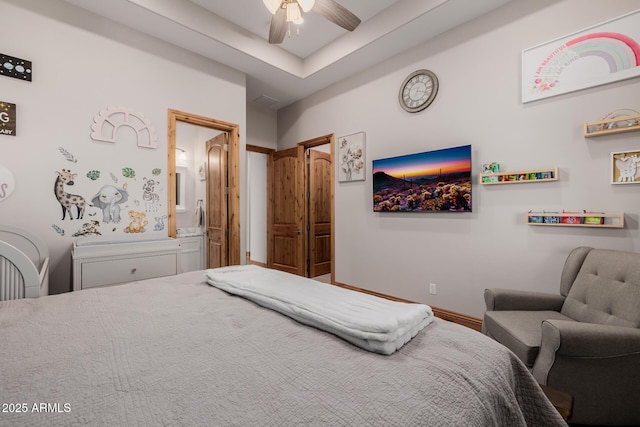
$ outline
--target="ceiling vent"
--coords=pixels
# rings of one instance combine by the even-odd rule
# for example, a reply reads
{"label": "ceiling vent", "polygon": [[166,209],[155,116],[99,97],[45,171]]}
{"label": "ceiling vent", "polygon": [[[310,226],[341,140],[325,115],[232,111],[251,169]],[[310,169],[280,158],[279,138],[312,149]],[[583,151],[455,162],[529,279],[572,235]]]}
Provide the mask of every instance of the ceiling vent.
{"label": "ceiling vent", "polygon": [[252,101],[254,104],[265,107],[271,107],[281,102],[277,99],[270,97],[266,95],[260,95]]}

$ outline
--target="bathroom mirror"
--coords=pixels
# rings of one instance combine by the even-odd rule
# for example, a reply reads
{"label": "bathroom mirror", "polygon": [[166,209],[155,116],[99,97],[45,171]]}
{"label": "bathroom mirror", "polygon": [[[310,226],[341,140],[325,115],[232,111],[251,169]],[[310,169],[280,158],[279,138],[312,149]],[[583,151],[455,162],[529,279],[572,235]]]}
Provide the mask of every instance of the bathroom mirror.
{"label": "bathroom mirror", "polygon": [[186,186],[186,182],[188,178],[188,169],[185,167],[177,166],[176,169],[175,179],[176,183],[176,194],[175,196],[176,212],[186,212],[187,198]]}

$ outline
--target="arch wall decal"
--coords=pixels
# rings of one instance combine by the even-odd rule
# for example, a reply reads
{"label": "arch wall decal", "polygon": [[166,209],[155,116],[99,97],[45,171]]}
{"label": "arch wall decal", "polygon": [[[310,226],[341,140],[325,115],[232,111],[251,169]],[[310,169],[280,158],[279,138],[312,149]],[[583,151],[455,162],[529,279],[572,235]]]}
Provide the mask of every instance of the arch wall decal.
{"label": "arch wall decal", "polygon": [[100,111],[100,113],[94,117],[94,122],[91,127],[92,131],[90,136],[93,140],[114,143],[116,142],[118,131],[122,126],[126,126],[130,128],[135,132],[138,146],[144,148],[157,148],[158,145],[156,132],[149,120],[145,119],[143,115],[128,108],[118,107],[110,107],[105,110]]}

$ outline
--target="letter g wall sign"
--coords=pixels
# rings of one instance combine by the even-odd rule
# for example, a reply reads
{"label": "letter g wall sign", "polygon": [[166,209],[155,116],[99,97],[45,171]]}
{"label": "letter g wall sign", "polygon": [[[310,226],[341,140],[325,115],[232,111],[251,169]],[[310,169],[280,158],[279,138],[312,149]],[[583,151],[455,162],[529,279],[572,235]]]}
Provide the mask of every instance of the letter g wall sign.
{"label": "letter g wall sign", "polygon": [[7,135],[16,136],[16,105],[11,103],[0,101],[0,135]]}

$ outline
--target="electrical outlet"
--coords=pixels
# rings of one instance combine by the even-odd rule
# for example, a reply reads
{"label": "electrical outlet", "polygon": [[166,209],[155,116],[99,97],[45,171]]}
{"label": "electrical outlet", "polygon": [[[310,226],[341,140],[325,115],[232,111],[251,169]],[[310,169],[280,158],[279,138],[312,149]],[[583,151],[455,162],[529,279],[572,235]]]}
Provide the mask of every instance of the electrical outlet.
{"label": "electrical outlet", "polygon": [[429,293],[433,295],[436,295],[437,293],[437,285],[434,283],[430,283],[429,286]]}

